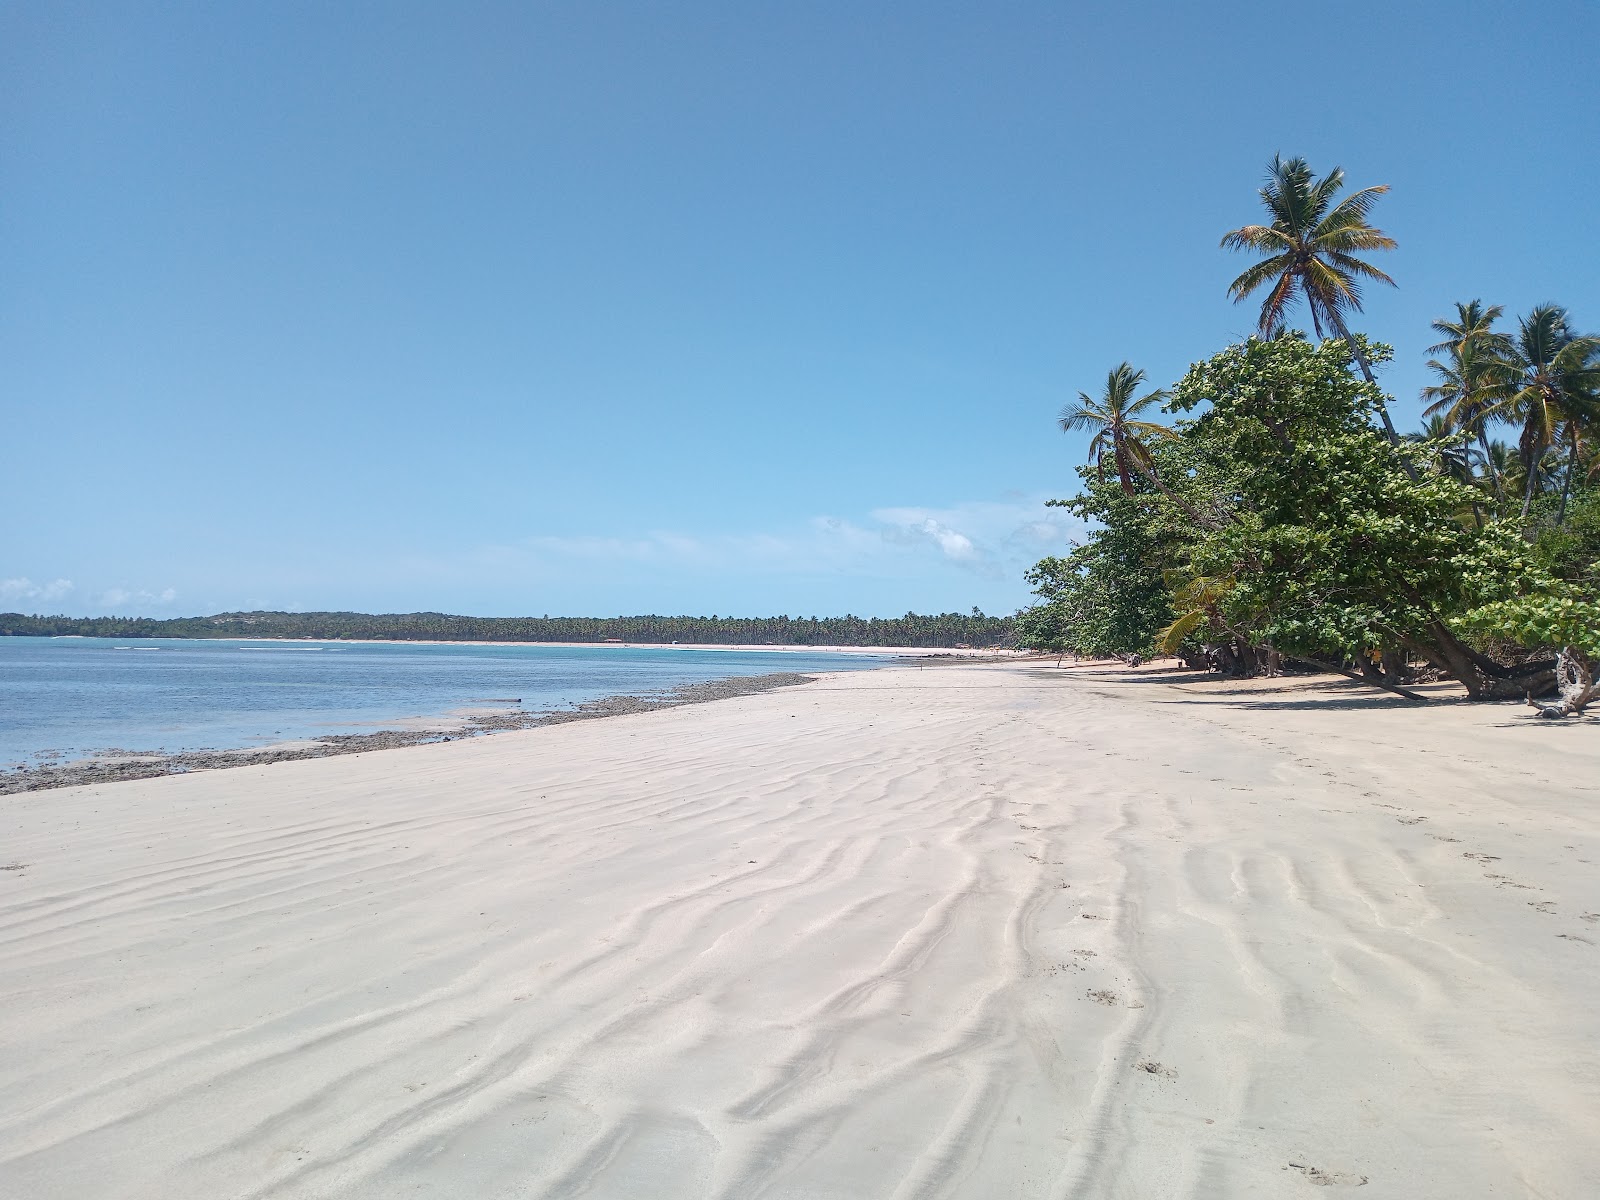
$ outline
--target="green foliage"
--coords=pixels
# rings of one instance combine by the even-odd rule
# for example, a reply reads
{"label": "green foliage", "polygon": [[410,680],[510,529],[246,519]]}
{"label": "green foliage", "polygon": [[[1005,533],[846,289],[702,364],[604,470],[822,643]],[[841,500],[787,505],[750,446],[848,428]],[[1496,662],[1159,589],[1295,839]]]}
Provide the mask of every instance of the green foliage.
{"label": "green foliage", "polygon": [[1018,620],[1025,643],[1091,651],[1165,651],[1202,634],[1315,661],[1360,662],[1372,651],[1410,650],[1459,675],[1476,694],[1489,694],[1500,666],[1482,654],[1473,639],[1508,635],[1533,648],[1551,643],[1524,639],[1571,627],[1588,609],[1540,607],[1562,593],[1549,562],[1524,540],[1516,523],[1474,518],[1487,494],[1462,476],[1461,436],[1436,427],[1431,438],[1392,444],[1374,424],[1386,401],[1377,386],[1352,372],[1352,355],[1383,363],[1391,352],[1358,337],[1312,343],[1299,333],[1246,341],[1193,366],[1174,390],[1169,411],[1192,415],[1155,446],[1150,471],[1130,495],[1085,469],[1083,494],[1066,505],[1097,524],[1090,541],[1064,558],[1045,560],[1030,577],[1044,603]]}
{"label": "green foliage", "polygon": [[[1104,478],[1092,467],[1079,468],[1084,490],[1076,499],[1056,503],[1093,522],[1098,527],[1089,542],[1065,556],[1043,559],[1026,576],[1042,603],[1017,615],[1017,645],[1043,650],[1070,651],[1086,655],[1148,653],[1160,631],[1175,618],[1170,598],[1162,577],[1163,567],[1186,536],[1172,521],[1166,508],[1153,506],[1150,501],[1161,494],[1142,474],[1132,478],[1132,492],[1124,492],[1119,478]],[[1178,450],[1172,442],[1165,440],[1149,447],[1150,463],[1159,470],[1173,465]]]}
{"label": "green foliage", "polygon": [[1600,657],[1600,602],[1569,585],[1558,585],[1548,590],[1519,596],[1483,606],[1465,615],[1465,624],[1482,635],[1505,640],[1521,646],[1550,648],[1575,647],[1591,658]]}
{"label": "green foliage", "polygon": [[1099,477],[1104,479],[1106,458],[1112,460],[1125,493],[1132,495],[1134,474],[1148,476],[1152,466],[1151,452],[1145,440],[1171,437],[1168,427],[1140,418],[1139,414],[1151,406],[1167,399],[1165,391],[1155,390],[1135,399],[1135,393],[1145,380],[1145,372],[1123,362],[1109,373],[1104,393],[1098,400],[1080,391],[1077,402],[1063,408],[1057,422],[1063,433],[1089,429],[1095,433],[1089,447],[1089,462],[1095,466]]}
{"label": "green foliage", "polygon": [[[1303,159],[1278,157],[1259,193],[1268,220],[1228,232],[1222,245],[1258,257],[1228,288],[1236,303],[1260,295],[1259,336],[1194,365],[1172,393],[1167,412],[1191,415],[1170,432],[1150,423],[1118,442],[1112,430],[1121,408],[1088,400],[1063,415],[1063,428],[1096,428],[1099,453],[1115,448],[1121,496],[1085,472],[1085,493],[1066,505],[1097,523],[1089,541],[1064,558],[1045,560],[1029,577],[1044,603],[1018,617],[1023,643],[1089,650],[1176,650],[1203,635],[1236,645],[1215,647],[1219,660],[1291,657],[1360,665],[1372,675],[1393,676],[1408,651],[1462,680],[1473,696],[1519,696],[1548,685],[1558,666],[1568,712],[1581,707],[1590,656],[1600,654],[1600,338],[1577,335],[1559,305],[1541,305],[1520,320],[1516,336],[1495,329],[1504,309],[1474,299],[1433,323],[1426,430],[1401,441],[1372,372],[1391,352],[1347,330],[1346,316],[1361,310],[1361,285],[1394,282],[1361,256],[1396,244],[1368,221],[1383,186],[1345,195],[1339,168],[1318,179]],[[1125,363],[1109,377],[1107,397],[1129,400],[1141,379]],[[1307,308],[1321,344],[1286,329],[1287,310],[1301,300]],[[1487,436],[1497,422],[1521,427],[1515,450]],[[1168,568],[1171,590],[1155,590],[1162,568]],[[1537,652],[1564,649],[1557,664]]]}
{"label": "green foliage", "polygon": [[[1569,453],[1565,481],[1570,486],[1581,459],[1584,439],[1600,428],[1600,338],[1577,335],[1571,328],[1566,310],[1556,304],[1540,305],[1519,321],[1518,335],[1508,341],[1503,359],[1494,415],[1520,423],[1519,449],[1524,464],[1536,463],[1548,450],[1564,443]],[[1527,518],[1539,480],[1536,472],[1529,472],[1521,512]]]}
{"label": "green foliage", "polygon": [[[1439,620],[1494,583],[1494,565],[1509,569],[1520,555],[1520,544],[1497,529],[1484,534],[1463,527],[1455,517],[1478,493],[1441,474],[1405,475],[1406,462],[1416,465],[1427,450],[1390,445],[1370,423],[1384,399],[1377,388],[1352,376],[1345,342],[1327,341],[1315,347],[1299,335],[1237,345],[1191,368],[1173,396],[1178,411],[1211,406],[1185,433],[1228,519],[1190,548],[1189,565],[1197,576],[1236,576],[1222,606],[1231,626],[1285,653],[1321,658],[1353,658],[1369,648],[1430,638]],[[1373,347],[1372,358],[1387,355],[1385,347]]]}
{"label": "green foliage", "polygon": [[[1187,565],[1195,576],[1236,578],[1220,606],[1231,628],[1287,654],[1326,659],[1354,658],[1370,648],[1432,642],[1451,615],[1497,598],[1527,576],[1526,548],[1512,531],[1497,526],[1480,531],[1461,525],[1457,514],[1481,495],[1452,478],[1424,470],[1411,479],[1404,467],[1425,465],[1429,446],[1392,446],[1370,422],[1384,401],[1378,388],[1351,375],[1346,344],[1331,340],[1315,346],[1298,335],[1246,342],[1194,366],[1175,390],[1174,409],[1210,408],[1183,433],[1227,519],[1191,545]],[[1369,357],[1380,362],[1388,349],[1373,346]]]}
{"label": "green foliage", "polygon": [[1554,576],[1585,587],[1590,595],[1600,595],[1600,478],[1594,483],[1575,489],[1564,523],[1546,525],[1539,530],[1532,552],[1536,561]]}
{"label": "green foliage", "polygon": [[1220,624],[1221,605],[1236,583],[1234,577],[1212,578],[1198,577],[1185,580],[1177,577],[1177,572],[1168,572],[1167,581],[1172,591],[1172,605],[1182,615],[1158,632],[1155,647],[1156,652],[1163,655],[1175,654],[1183,644],[1202,629]]}

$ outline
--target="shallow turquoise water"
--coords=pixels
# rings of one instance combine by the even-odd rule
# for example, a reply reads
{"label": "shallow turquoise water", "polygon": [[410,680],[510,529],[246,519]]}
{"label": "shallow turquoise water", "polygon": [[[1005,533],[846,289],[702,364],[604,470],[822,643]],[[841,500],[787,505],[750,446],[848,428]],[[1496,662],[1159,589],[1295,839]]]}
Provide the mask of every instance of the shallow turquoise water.
{"label": "shallow turquoise water", "polygon": [[868,669],[886,661],[866,656],[807,652],[714,651],[672,648],[351,644],[347,643],[0,637],[0,764],[34,761],[42,754],[77,756],[109,749],[174,751],[247,746],[331,733],[368,732],[401,718],[438,715],[480,700],[520,699],[524,711],[549,711],[609,695],[632,693],[721,678],[777,672]]}

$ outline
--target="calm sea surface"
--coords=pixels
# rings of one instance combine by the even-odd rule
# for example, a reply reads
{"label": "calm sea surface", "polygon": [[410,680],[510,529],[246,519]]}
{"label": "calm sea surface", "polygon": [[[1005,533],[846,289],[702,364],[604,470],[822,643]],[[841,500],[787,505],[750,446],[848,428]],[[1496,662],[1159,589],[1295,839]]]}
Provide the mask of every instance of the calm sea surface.
{"label": "calm sea surface", "polygon": [[866,656],[804,652],[730,652],[662,648],[441,645],[362,645],[341,643],[0,637],[0,765],[36,761],[41,754],[75,757],[108,749],[175,751],[249,746],[324,734],[370,732],[400,718],[439,715],[478,701],[516,699],[527,712],[559,709],[592,699],[730,677],[780,672],[867,669],[887,661]]}

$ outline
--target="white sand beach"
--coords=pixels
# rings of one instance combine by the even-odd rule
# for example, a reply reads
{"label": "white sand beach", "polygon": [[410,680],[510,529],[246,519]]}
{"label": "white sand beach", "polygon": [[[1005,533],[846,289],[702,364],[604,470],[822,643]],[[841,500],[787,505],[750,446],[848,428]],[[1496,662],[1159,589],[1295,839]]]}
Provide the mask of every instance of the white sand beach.
{"label": "white sand beach", "polygon": [[383,752],[9,796],[0,808],[0,1195],[17,1200],[496,1197],[699,1198],[1279,1198],[1350,1186],[1365,1198],[1594,1197],[1600,1166],[1600,722],[1535,722],[1516,706],[1413,706],[1336,681],[1177,684],[1183,675],[1002,664],[894,667],[716,703]]}

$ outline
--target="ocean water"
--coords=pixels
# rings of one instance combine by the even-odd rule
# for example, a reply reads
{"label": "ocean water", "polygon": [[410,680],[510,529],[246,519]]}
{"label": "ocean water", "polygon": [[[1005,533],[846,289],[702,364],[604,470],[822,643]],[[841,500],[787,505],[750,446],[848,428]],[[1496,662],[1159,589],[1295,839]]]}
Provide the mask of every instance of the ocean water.
{"label": "ocean water", "polygon": [[559,710],[589,700],[723,678],[771,673],[869,669],[887,660],[868,656],[811,652],[716,651],[672,648],[379,644],[221,640],[44,638],[0,637],[0,765],[67,759],[110,750],[159,751],[236,748],[328,734],[372,732],[406,718],[436,716],[486,700],[520,699],[523,711]]}

